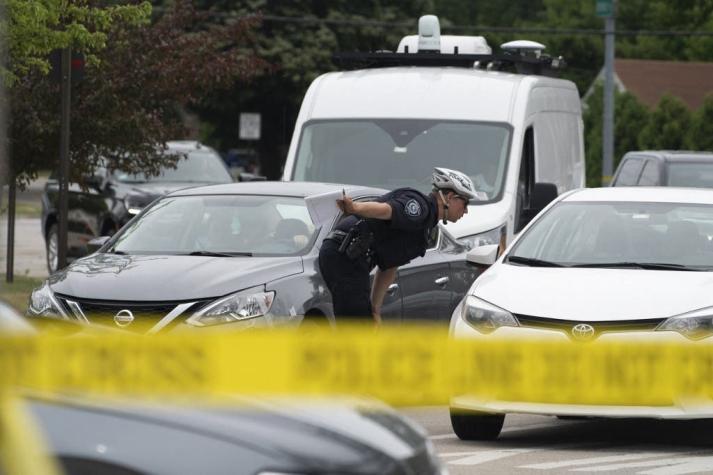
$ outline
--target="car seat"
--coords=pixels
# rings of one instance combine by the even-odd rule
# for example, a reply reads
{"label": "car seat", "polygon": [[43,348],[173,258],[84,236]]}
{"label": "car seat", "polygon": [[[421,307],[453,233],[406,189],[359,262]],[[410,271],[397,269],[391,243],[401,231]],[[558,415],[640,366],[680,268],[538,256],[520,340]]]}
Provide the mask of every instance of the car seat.
{"label": "car seat", "polygon": [[630,254],[630,238],[628,229],[623,220],[617,216],[609,216],[604,219],[599,226],[593,248],[593,255],[598,261],[605,262],[615,262],[627,258]]}
{"label": "car seat", "polygon": [[689,264],[695,264],[702,249],[702,240],[697,226],[693,222],[684,220],[670,223],[666,231],[666,243],[662,253],[663,262],[677,263],[681,260]]}
{"label": "car seat", "polygon": [[291,244],[295,251],[303,248],[307,243],[311,234],[306,224],[301,220],[294,218],[288,218],[280,221],[275,228],[274,236],[276,240],[287,242]]}

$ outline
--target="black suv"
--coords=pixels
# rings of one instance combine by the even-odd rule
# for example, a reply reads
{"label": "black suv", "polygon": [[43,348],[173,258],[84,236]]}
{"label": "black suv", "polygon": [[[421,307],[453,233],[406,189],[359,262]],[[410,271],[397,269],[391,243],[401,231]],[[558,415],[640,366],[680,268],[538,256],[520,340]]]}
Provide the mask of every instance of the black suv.
{"label": "black suv", "polygon": [[620,163],[613,178],[611,186],[663,186],[709,188],[713,188],[713,153],[709,152],[675,151],[633,151],[625,154]]}
{"label": "black suv", "polygon": [[[159,176],[149,177],[142,174],[130,174],[104,167],[97,167],[92,176],[84,178],[88,187],[84,190],[76,183],[69,184],[68,228],[68,242],[67,257],[70,262],[89,253],[88,242],[96,237],[112,235],[151,202],[167,193],[183,188],[204,184],[233,182],[232,177],[220,156],[211,148],[192,141],[175,141],[167,143],[167,152],[185,155],[177,163],[175,168],[165,167]],[[48,270],[53,274],[58,268],[58,200],[59,184],[55,176],[51,176],[47,183],[42,198],[42,231],[45,239]]]}

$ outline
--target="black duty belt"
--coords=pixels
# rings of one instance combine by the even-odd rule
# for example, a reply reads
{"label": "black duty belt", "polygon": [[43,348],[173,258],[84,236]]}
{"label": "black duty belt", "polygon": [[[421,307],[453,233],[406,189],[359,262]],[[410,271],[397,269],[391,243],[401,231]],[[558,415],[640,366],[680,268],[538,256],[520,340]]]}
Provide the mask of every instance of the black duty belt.
{"label": "black duty belt", "polygon": [[339,243],[343,242],[348,233],[340,230],[334,230],[329,233],[328,234],[325,239],[332,240],[338,243]]}

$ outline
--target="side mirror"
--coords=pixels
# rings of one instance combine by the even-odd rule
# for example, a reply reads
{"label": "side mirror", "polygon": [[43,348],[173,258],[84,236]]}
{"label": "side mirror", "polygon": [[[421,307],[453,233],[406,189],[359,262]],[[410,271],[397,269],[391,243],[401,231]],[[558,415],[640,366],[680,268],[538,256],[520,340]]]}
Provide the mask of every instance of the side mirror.
{"label": "side mirror", "polygon": [[257,181],[265,181],[267,177],[263,176],[245,172],[242,172],[238,174],[238,182]]}
{"label": "side mirror", "polygon": [[99,250],[110,238],[110,236],[101,236],[90,240],[87,244],[87,248],[89,255]]}
{"label": "side mirror", "polygon": [[536,183],[534,186],[532,198],[531,202],[533,210],[537,210],[537,214],[554,200],[558,197],[558,191],[556,185],[552,183]]}
{"label": "side mirror", "polygon": [[490,266],[497,261],[499,245],[497,244],[491,244],[489,245],[478,246],[468,251],[466,255],[466,261],[473,264],[483,266]]}
{"label": "side mirror", "polygon": [[518,232],[541,211],[558,196],[558,193],[556,185],[552,183],[535,183],[531,199],[531,207],[522,210],[519,223],[517,230]]}
{"label": "side mirror", "polygon": [[84,179],[84,184],[88,187],[92,188],[102,193],[105,183],[104,177],[100,175],[92,175],[88,176]]}

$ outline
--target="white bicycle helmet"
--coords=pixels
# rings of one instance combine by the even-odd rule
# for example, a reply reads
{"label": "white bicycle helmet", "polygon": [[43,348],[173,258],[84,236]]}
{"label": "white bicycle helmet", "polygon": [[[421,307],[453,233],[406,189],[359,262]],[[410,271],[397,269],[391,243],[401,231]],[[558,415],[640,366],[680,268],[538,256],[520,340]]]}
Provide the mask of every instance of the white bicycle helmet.
{"label": "white bicycle helmet", "polygon": [[477,192],[470,177],[458,171],[439,167],[435,167],[432,177],[433,187],[439,190],[451,190],[469,201],[474,200],[482,200],[482,193]]}

